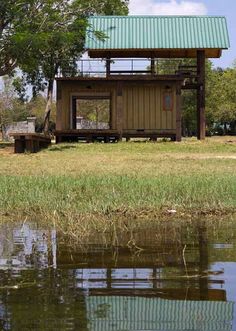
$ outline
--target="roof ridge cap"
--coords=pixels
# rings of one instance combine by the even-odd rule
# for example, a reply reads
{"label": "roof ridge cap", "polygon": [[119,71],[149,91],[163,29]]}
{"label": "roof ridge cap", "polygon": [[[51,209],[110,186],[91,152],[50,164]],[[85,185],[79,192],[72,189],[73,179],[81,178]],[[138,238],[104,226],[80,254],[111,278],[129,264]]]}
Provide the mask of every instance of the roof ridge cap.
{"label": "roof ridge cap", "polygon": [[188,18],[188,17],[192,18],[196,17],[199,18],[227,18],[223,15],[126,15],[128,16],[122,15],[95,15],[93,16],[89,16],[89,18],[147,18],[151,17],[156,18],[177,18],[175,17],[182,18]]}

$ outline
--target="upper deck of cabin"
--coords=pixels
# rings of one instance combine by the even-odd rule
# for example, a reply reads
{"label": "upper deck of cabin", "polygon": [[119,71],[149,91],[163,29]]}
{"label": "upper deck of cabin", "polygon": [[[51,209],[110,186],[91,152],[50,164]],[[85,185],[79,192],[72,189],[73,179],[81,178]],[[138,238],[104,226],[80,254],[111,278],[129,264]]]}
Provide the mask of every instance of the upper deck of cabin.
{"label": "upper deck of cabin", "polygon": [[[94,16],[89,18],[85,44],[89,58],[78,60],[78,68],[77,72],[72,72],[68,69],[60,72],[59,77],[78,77],[78,79],[96,78],[111,78],[118,79],[119,76],[127,76],[127,79],[137,79],[139,76],[142,80],[144,75],[151,79],[163,76],[187,78],[197,78],[197,60],[199,51],[203,54],[204,58],[216,58],[221,56],[222,50],[226,49],[230,46],[226,20],[225,17],[219,16]],[[187,64],[184,60],[188,59]]]}
{"label": "upper deck of cabin", "polygon": [[195,59],[187,64],[181,59],[155,59],[157,58],[147,59],[143,58],[141,59],[80,59],[77,63],[77,71],[73,72],[69,69],[64,69],[58,73],[58,80],[74,79],[89,80],[93,79],[94,80],[104,79],[109,80],[174,80],[180,80],[186,78],[193,79],[197,78],[197,64]]}

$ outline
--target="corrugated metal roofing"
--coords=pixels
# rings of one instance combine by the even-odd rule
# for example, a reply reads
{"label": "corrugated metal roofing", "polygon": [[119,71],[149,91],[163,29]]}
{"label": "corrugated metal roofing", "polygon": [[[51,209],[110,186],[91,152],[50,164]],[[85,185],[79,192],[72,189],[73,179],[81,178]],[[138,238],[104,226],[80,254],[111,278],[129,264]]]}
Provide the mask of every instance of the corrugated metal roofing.
{"label": "corrugated metal roofing", "polygon": [[143,330],[156,330],[180,331],[185,330],[200,331],[232,331],[232,326],[234,304],[230,302],[196,301],[189,301],[167,300],[156,298],[109,296],[102,297],[100,296],[91,296],[86,299],[87,315],[91,331]]}
{"label": "corrugated metal roofing", "polygon": [[[126,49],[206,49],[210,48],[217,49],[226,49],[230,46],[226,20],[224,16],[95,16],[89,18],[89,23],[90,27],[87,34],[86,41],[86,47],[91,50],[113,49],[112,50],[118,49],[122,50]],[[104,32],[107,37],[105,40],[100,40],[93,35],[92,30]]]}

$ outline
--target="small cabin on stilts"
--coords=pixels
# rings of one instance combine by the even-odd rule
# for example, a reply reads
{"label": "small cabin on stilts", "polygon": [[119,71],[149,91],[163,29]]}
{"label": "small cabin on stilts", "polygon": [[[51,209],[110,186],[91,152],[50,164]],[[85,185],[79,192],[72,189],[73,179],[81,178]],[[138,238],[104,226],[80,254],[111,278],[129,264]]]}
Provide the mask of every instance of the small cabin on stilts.
{"label": "small cabin on stilts", "polygon": [[[181,141],[181,90],[186,89],[197,89],[196,111],[198,139],[205,139],[205,58],[220,58],[223,49],[229,48],[229,40],[226,21],[225,17],[198,16],[99,16],[90,18],[86,39],[86,43],[89,59],[79,60],[79,69],[77,74],[72,76],[70,72],[63,72],[57,79],[57,114],[55,135],[58,142],[82,139],[87,141],[100,140],[109,141],[142,137],[155,140],[159,137],[167,137],[177,141]],[[195,64],[187,65],[181,59],[195,59]],[[100,38],[94,31],[100,31]]]}

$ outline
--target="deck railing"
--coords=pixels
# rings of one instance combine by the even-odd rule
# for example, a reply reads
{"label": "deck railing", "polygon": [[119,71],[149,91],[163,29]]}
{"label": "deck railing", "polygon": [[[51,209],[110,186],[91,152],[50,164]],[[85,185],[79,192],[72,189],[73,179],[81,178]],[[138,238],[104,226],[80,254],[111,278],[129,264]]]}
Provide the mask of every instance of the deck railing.
{"label": "deck railing", "polygon": [[188,76],[197,74],[196,66],[195,64],[187,65],[183,59],[170,59],[172,60],[164,59],[110,59],[106,60],[100,59],[80,59],[77,63],[77,70],[65,69],[59,71],[58,77],[103,77],[117,75],[180,75],[184,75]]}

